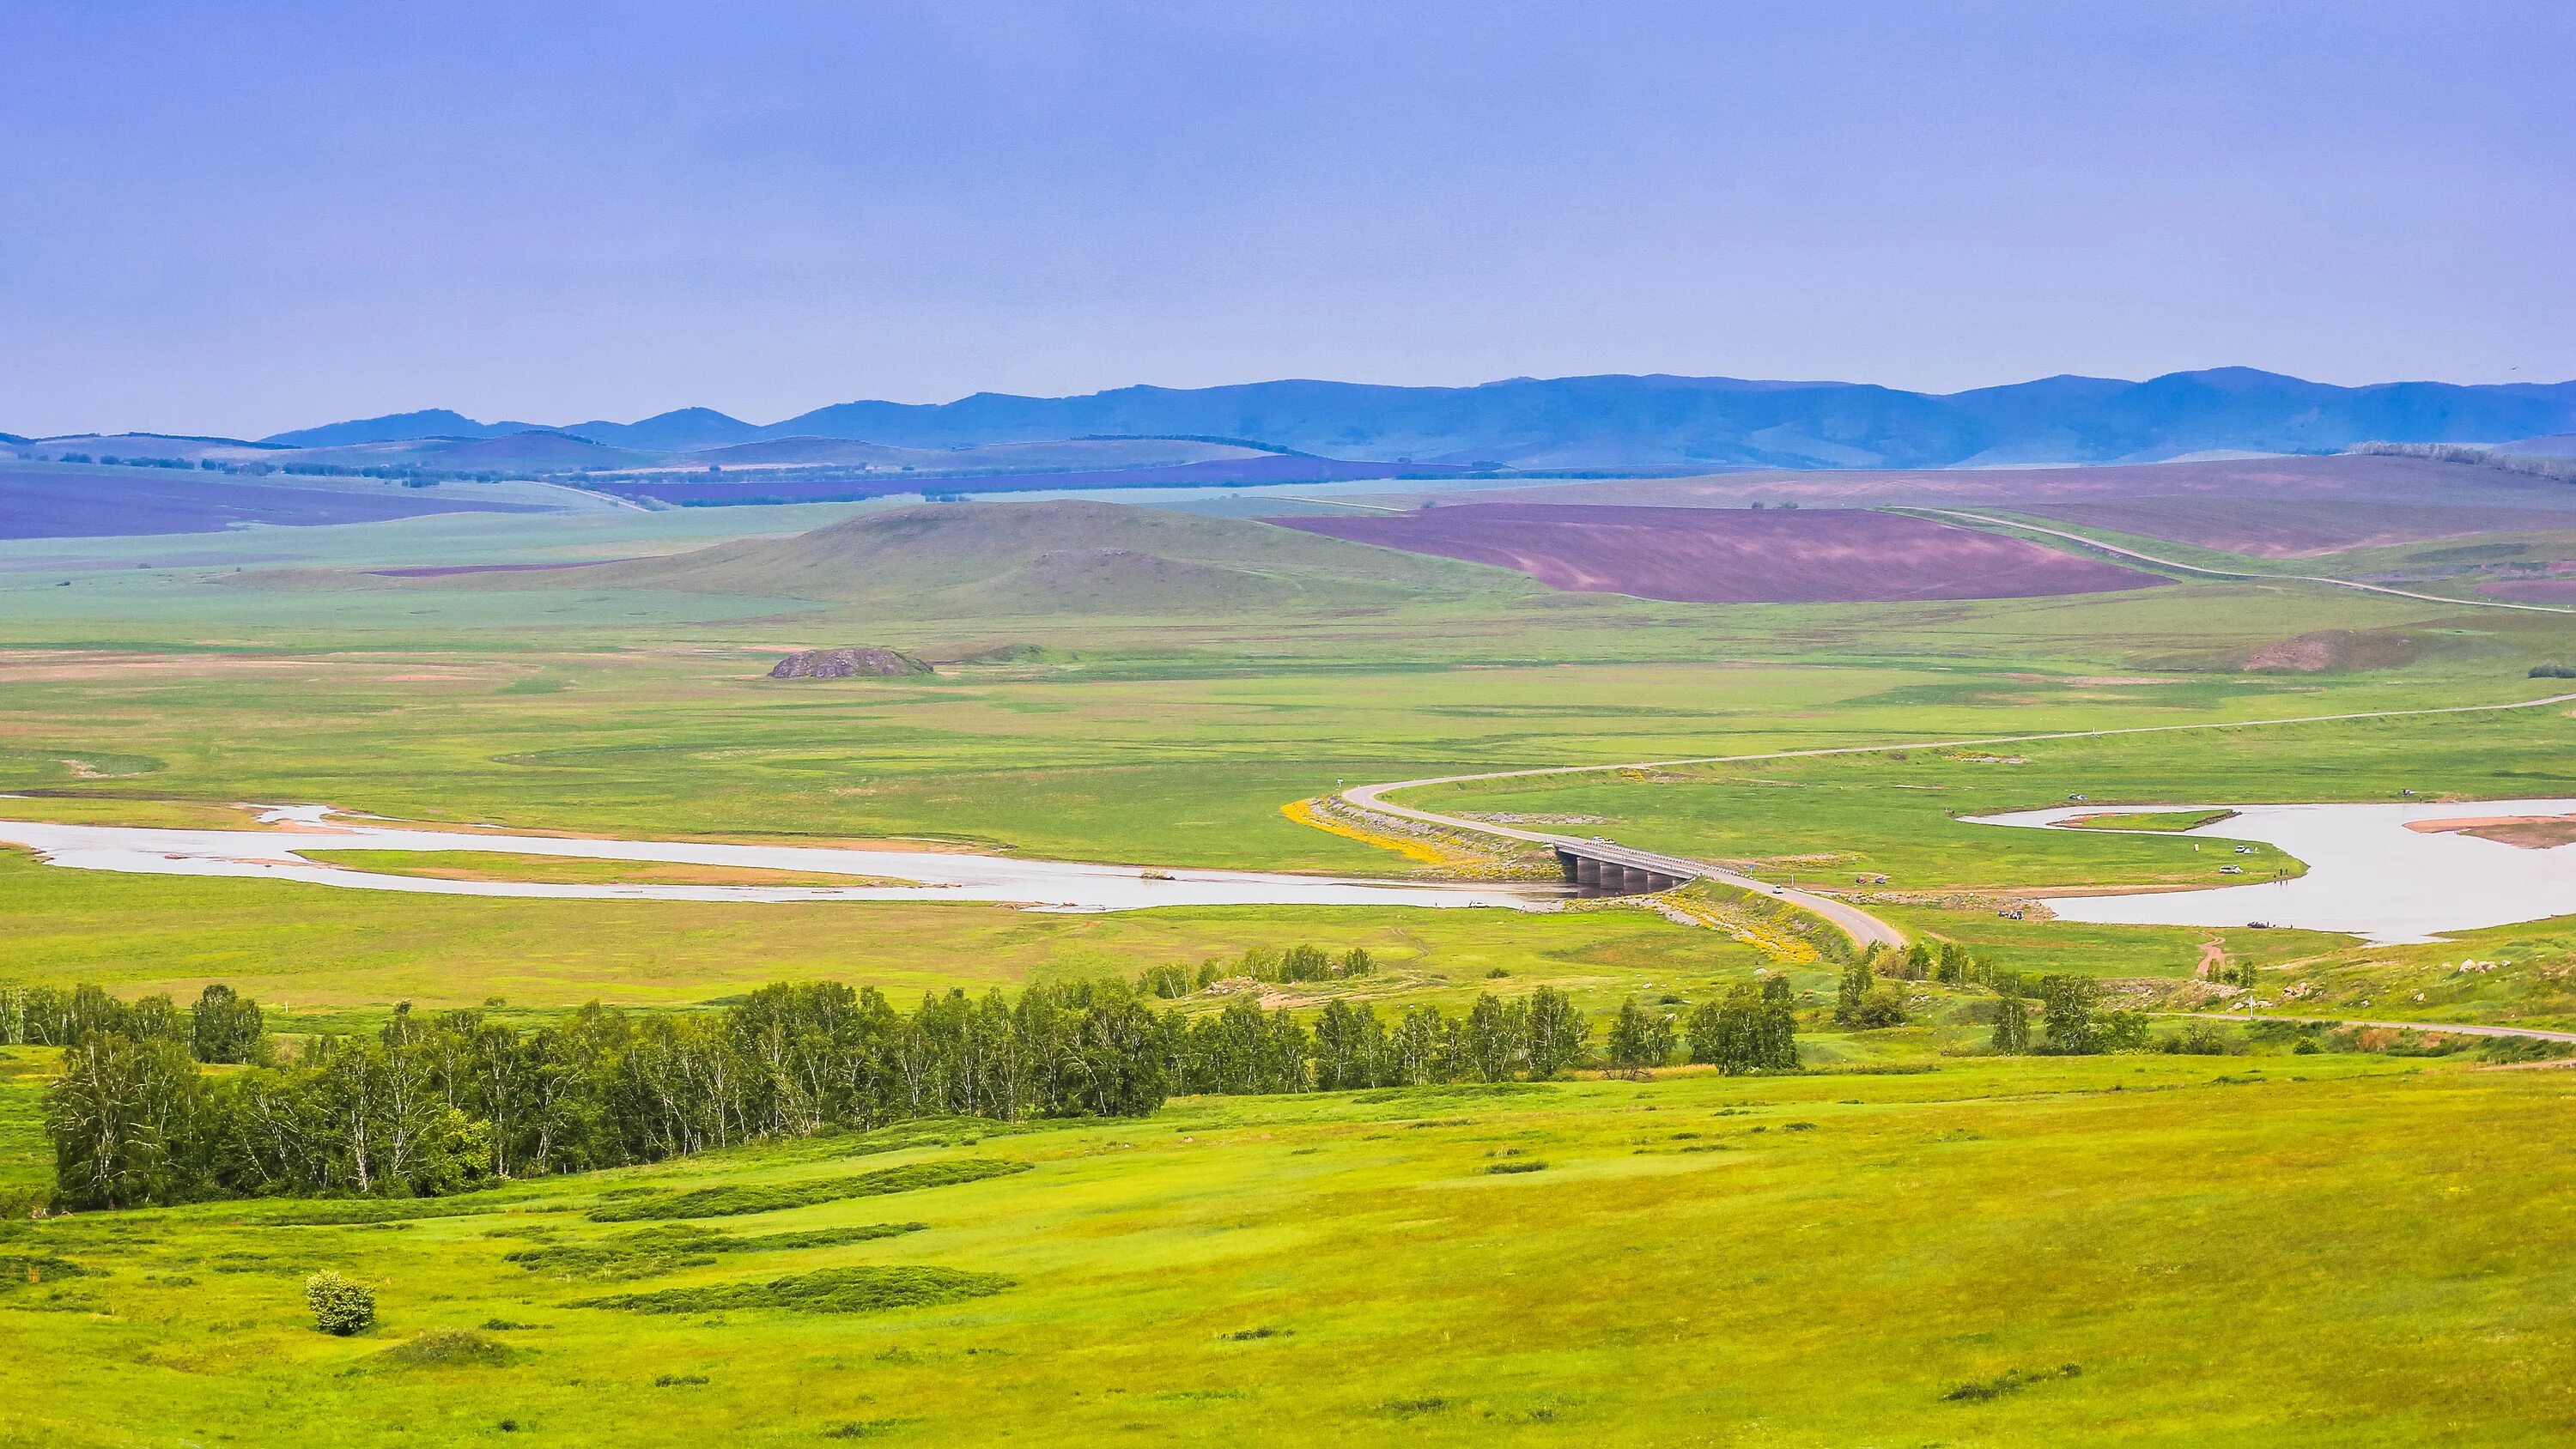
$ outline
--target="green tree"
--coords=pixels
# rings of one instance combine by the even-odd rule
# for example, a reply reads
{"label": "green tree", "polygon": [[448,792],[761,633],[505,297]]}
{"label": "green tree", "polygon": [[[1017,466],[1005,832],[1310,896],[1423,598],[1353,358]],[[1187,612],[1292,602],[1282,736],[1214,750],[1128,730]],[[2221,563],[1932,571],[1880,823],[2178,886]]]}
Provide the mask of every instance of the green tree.
{"label": "green tree", "polygon": [[1718,999],[1703,1000],[1685,1017],[1683,1039],[1688,1061],[1693,1064],[1714,1065],[1720,1062],[1725,1050],[1724,1043],[1729,1020],[1726,1009]]}
{"label": "green tree", "polygon": [[1389,1047],[1391,1084],[1412,1086],[1431,1084],[1446,1079],[1442,1071],[1448,1026],[1436,1008],[1423,1005],[1408,1009],[1392,1036]]}
{"label": "green tree", "polygon": [[256,1003],[223,984],[217,983],[205,986],[190,1015],[192,1050],[198,1062],[241,1065],[258,1059],[262,1052],[265,1017]]}
{"label": "green tree", "polygon": [[[1534,1080],[1544,1080],[1580,1065],[1587,1058],[1592,1027],[1588,1017],[1576,1008],[1569,997],[1554,988],[1540,987],[1533,993],[1526,1014],[1526,1053],[1529,1075]],[[1663,1053],[1668,1056],[1671,1048],[1670,1027],[1664,1026]]]}
{"label": "green tree", "polygon": [[1847,966],[1839,978],[1833,1018],[1837,1025],[1853,1029],[1861,1028],[1865,1005],[1875,984],[1873,965],[1880,954],[1875,950]]}
{"label": "green tree", "polygon": [[2069,974],[2053,974],[2041,977],[2037,983],[2047,1050],[2059,1054],[2088,1054],[2098,1051],[2094,1015],[2099,989],[2091,977]]}
{"label": "green tree", "polygon": [[2123,1052],[2146,1050],[2150,1040],[2149,1020],[2145,1012],[2137,1010],[2115,1010],[2097,1013],[2094,1019],[2093,1037],[2096,1049],[2103,1052]]}
{"label": "green tree", "polygon": [[1510,1006],[1489,994],[1480,994],[1470,1009],[1464,1025],[1462,1046],[1465,1054],[1466,1075],[1476,1081],[1490,1082],[1510,1080],[1524,1050],[1525,1010],[1514,1004]]}
{"label": "green tree", "polygon": [[1642,1071],[1664,1065],[1670,1058],[1674,1035],[1671,1020],[1662,1012],[1641,1006],[1631,997],[1623,1000],[1609,1033],[1607,1054],[1612,1067],[1627,1071]]}
{"label": "green tree", "polygon": [[1998,997],[1992,1044],[1998,1051],[2015,1054],[2026,1053],[2031,1047],[2031,1028],[2026,1004],[2018,995],[2006,994]]}
{"label": "green tree", "polygon": [[1372,1007],[1366,1004],[1355,1006],[1338,999],[1328,1003],[1317,1018],[1313,1029],[1315,1086],[1319,1091],[1350,1090],[1379,1085],[1382,1058],[1386,1055],[1385,1035]]}
{"label": "green tree", "polygon": [[1288,949],[1280,959],[1278,979],[1287,982],[1301,982],[1325,979],[1332,974],[1333,960],[1321,949],[1311,945],[1301,944]]}
{"label": "green tree", "polygon": [[1790,983],[1784,975],[1773,973],[1762,978],[1760,1008],[1756,1018],[1754,1052],[1756,1069],[1768,1071],[1796,1071],[1801,1067],[1796,1045],[1796,1019]]}
{"label": "green tree", "polygon": [[1138,978],[1139,993],[1161,999],[1178,999],[1190,995],[1193,988],[1192,978],[1187,968],[1178,965],[1162,964],[1146,968]]}
{"label": "green tree", "polygon": [[1938,960],[1934,970],[1934,978],[1942,983],[1963,986],[1971,982],[1973,975],[1973,960],[1965,945],[1952,941],[1945,941],[1940,945]]}
{"label": "green tree", "polygon": [[184,1200],[198,1188],[203,1173],[193,1158],[200,1144],[199,1112],[205,1098],[195,1066],[184,1047],[169,1039],[136,1041],[110,1032],[68,1050],[46,1100],[46,1126],[55,1150],[57,1185],[73,1206],[116,1208]]}
{"label": "green tree", "polygon": [[[1787,979],[1774,974],[1760,981],[1737,983],[1720,1001],[1705,1003],[1692,1017],[1691,1060],[1716,1066],[1723,1075],[1736,1075],[1749,1072],[1795,1070],[1798,1064],[1795,1042],[1795,1019]],[[1856,1019],[1866,1015],[1867,996]]]}

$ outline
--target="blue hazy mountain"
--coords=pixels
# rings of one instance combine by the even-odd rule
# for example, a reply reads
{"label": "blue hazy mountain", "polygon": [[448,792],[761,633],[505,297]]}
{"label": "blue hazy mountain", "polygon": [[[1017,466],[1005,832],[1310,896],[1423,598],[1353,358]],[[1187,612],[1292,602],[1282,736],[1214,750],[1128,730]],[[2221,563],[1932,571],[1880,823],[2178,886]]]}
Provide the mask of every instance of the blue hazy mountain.
{"label": "blue hazy mountain", "polygon": [[760,440],[774,433],[708,408],[694,407],[665,412],[630,424],[596,421],[567,426],[560,431],[612,446],[645,451],[696,451]]}
{"label": "blue hazy mountain", "polygon": [[447,409],[431,409],[353,420],[279,434],[259,440],[264,443],[292,447],[328,447],[430,438],[480,439],[535,429],[539,425],[507,422],[484,424]]}
{"label": "blue hazy mountain", "polygon": [[[1863,384],[1622,375],[1508,380],[1455,389],[1291,380],[1196,389],[1132,387],[1061,399],[982,393],[939,405],[855,400],[759,427],[704,408],[682,409],[630,424],[591,422],[559,430],[621,449],[679,452],[782,437],[854,439],[902,447],[941,448],[1099,436],[1187,436],[1244,439],[1329,457],[1451,463],[1488,462],[1518,468],[1889,467],[2149,461],[2210,452],[2333,452],[2365,441],[2494,442],[2576,431],[2576,383],[2481,385],[2405,382],[2344,388],[2246,368],[2219,368],[2136,381],[2066,376],[1939,396]],[[486,424],[436,409],[282,434],[266,441],[310,446],[417,436],[493,437],[532,425]]]}

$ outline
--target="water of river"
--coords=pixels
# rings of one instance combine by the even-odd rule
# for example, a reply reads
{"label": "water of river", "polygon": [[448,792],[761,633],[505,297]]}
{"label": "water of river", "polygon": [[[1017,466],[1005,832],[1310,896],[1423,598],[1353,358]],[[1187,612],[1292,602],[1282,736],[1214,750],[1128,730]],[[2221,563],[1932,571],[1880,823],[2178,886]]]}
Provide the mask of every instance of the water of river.
{"label": "water of river", "polygon": [[2373,944],[2421,943],[2452,932],[2576,913],[2576,847],[2530,849],[2451,831],[2413,831],[2410,822],[2576,814],[2576,799],[2527,799],[2478,802],[2146,807],[2092,804],[1979,818],[1972,823],[2058,829],[2069,818],[2110,813],[2237,811],[2236,815],[2174,838],[2268,843],[2306,864],[2308,873],[2296,879],[2182,891],[2044,898],[2060,919],[2105,924],[2240,926],[2255,922],[2356,935]]}
{"label": "water of river", "polygon": [[[413,893],[497,897],[765,902],[835,900],[914,900],[1003,903],[1045,911],[1110,911],[1177,906],[1240,905],[1355,905],[1547,909],[1563,896],[1547,887],[1445,885],[1270,873],[1179,869],[1149,873],[1140,867],[1038,860],[952,852],[552,838],[485,831],[403,829],[335,816],[323,806],[268,809],[259,819],[281,830],[217,830],[72,825],[0,820],[0,842],[27,846],[52,865],[136,874],[232,877]],[[839,887],[587,884],[447,880],[374,873],[304,860],[298,850],[467,851],[754,868],[910,882]]]}

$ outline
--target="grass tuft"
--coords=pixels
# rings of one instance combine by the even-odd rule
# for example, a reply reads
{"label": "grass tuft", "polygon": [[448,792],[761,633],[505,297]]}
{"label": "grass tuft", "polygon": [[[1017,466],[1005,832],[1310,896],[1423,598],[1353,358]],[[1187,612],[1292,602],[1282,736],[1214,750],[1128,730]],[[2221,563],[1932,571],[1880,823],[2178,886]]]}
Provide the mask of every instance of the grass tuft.
{"label": "grass tuft", "polygon": [[2078,1378],[2082,1371],[2079,1365],[2068,1363],[2053,1369],[2029,1373],[2015,1368],[1993,1379],[1958,1384],[1940,1396],[1943,1402],[1987,1402],[2014,1394],[2034,1385],[2056,1380]]}

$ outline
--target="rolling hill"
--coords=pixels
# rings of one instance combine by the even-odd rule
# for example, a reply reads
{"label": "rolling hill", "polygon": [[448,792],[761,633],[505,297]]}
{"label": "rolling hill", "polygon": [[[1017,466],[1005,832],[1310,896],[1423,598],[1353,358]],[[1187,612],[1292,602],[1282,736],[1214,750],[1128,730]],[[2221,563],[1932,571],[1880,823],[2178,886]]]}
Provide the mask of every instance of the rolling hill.
{"label": "rolling hill", "polygon": [[[1048,502],[929,505],[871,513],[794,537],[728,543],[671,556],[509,577],[507,587],[629,588],[798,597],[883,604],[914,616],[1229,613],[1292,607],[1374,607],[1427,598],[1537,593],[1539,586],[1507,571],[1393,552],[1254,522],[1064,499]],[[475,588],[472,577],[440,582]]]}

